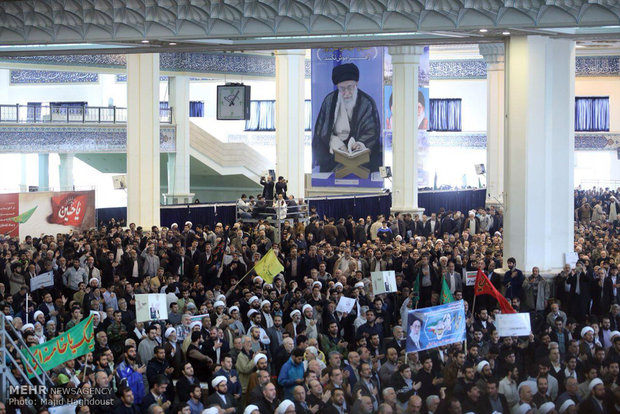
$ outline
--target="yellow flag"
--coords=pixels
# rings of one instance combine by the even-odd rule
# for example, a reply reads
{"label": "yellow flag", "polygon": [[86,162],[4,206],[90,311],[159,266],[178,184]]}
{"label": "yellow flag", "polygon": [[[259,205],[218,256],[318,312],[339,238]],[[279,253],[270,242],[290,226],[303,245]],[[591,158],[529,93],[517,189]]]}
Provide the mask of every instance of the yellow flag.
{"label": "yellow flag", "polygon": [[276,276],[284,270],[284,268],[277,258],[274,252],[270,249],[264,257],[256,263],[254,269],[258,275],[267,283],[273,283],[274,276]]}

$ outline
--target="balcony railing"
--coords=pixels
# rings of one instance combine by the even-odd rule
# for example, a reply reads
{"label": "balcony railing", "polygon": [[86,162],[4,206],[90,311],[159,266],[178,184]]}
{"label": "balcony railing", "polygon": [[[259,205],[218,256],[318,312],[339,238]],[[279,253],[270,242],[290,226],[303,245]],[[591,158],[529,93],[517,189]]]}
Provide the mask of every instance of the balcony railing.
{"label": "balcony railing", "polygon": [[[21,124],[44,123],[72,123],[95,124],[123,124],[127,122],[127,108],[114,106],[108,107],[61,105],[19,105],[21,104],[10,105],[0,104],[0,123],[16,123]],[[159,111],[160,122],[172,124],[172,108],[161,108]]]}

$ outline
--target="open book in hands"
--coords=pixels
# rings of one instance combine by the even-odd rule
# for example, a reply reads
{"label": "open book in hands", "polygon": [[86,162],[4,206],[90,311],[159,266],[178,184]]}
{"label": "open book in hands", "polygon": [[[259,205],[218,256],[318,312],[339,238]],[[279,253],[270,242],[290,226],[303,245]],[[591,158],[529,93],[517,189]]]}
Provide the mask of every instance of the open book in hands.
{"label": "open book in hands", "polygon": [[352,136],[348,142],[346,148],[339,148],[333,149],[334,153],[340,154],[348,158],[354,158],[371,151],[361,142],[357,142]]}

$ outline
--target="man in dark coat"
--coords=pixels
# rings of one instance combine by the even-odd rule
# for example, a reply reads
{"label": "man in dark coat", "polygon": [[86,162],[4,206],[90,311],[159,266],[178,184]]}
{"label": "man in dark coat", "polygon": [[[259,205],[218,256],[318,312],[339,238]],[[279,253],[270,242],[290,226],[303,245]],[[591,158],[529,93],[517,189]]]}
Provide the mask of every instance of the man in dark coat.
{"label": "man in dark coat", "polygon": [[332,74],[332,80],[337,89],[326,96],[323,101],[320,111],[316,120],[312,142],[313,160],[313,166],[318,166],[321,173],[334,171],[339,164],[334,159],[334,149],[346,151],[349,140],[354,139],[356,143],[353,149],[362,148],[358,143],[370,150],[370,161],[363,165],[375,173],[382,163],[382,152],[380,135],[381,130],[379,113],[374,99],[366,93],[358,89],[359,69],[355,64],[349,63],[334,67]]}

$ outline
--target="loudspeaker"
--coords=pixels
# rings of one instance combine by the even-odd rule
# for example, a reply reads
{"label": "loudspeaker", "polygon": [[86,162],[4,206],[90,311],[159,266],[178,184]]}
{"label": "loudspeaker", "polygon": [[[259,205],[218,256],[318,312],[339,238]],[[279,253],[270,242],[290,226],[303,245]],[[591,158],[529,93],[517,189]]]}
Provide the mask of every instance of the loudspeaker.
{"label": "loudspeaker", "polygon": [[485,174],[486,172],[485,165],[483,164],[475,164],[475,168],[476,174],[481,175]]}
{"label": "loudspeaker", "polygon": [[380,176],[385,179],[385,178],[389,178],[392,177],[391,168],[390,166],[380,166],[379,168]]}

